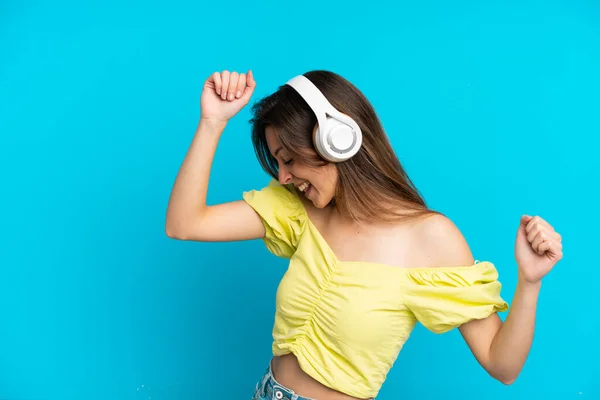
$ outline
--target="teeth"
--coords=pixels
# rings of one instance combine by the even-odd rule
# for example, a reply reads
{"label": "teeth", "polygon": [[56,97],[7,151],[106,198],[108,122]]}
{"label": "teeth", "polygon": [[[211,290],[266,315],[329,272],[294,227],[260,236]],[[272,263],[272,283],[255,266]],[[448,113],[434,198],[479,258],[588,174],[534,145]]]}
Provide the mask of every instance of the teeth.
{"label": "teeth", "polygon": [[309,184],[308,182],[304,182],[303,184],[298,187],[299,190],[303,192],[308,188]]}

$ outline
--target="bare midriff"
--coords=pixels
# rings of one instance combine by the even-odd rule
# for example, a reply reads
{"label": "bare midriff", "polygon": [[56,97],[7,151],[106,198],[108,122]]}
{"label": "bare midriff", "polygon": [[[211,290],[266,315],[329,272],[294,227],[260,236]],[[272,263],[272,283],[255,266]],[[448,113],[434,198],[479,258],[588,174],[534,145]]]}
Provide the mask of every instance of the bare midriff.
{"label": "bare midriff", "polygon": [[297,359],[293,354],[286,354],[286,355],[274,357],[271,362],[271,366],[274,378],[282,385],[294,391],[297,395],[317,400],[361,400],[330,388],[322,384],[308,375],[301,369]]}

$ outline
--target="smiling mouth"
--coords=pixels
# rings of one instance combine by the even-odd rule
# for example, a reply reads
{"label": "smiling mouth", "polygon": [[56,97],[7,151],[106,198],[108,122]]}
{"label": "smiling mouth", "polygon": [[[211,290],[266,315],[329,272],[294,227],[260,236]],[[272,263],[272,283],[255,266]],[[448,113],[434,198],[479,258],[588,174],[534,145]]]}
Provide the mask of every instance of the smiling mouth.
{"label": "smiling mouth", "polygon": [[298,187],[299,190],[305,193],[306,193],[311,186],[311,184],[307,181],[305,182],[299,186]]}

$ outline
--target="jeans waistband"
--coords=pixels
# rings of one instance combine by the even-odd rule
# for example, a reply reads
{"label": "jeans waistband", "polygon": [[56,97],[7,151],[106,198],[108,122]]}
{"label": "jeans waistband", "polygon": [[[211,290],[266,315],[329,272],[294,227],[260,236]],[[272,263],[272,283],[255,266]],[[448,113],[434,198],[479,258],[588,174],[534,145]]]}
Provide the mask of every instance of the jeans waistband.
{"label": "jeans waistband", "polygon": [[293,390],[282,385],[275,380],[270,362],[261,380],[257,385],[256,389],[255,398],[262,400],[317,400],[311,398],[299,396]]}
{"label": "jeans waistband", "polygon": [[[282,385],[275,379],[272,370],[272,360],[270,361],[261,380],[257,383],[253,400],[316,400],[316,399],[300,396],[296,394],[293,390]],[[368,400],[375,400],[374,397]]]}

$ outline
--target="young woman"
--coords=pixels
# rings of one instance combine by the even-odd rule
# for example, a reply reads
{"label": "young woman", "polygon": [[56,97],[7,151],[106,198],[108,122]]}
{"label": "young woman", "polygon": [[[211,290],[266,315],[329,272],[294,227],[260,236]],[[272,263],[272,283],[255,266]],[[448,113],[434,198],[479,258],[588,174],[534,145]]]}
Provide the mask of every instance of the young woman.
{"label": "young woman", "polygon": [[522,216],[517,227],[515,249],[518,283],[512,305],[504,324],[496,312],[509,309],[501,297],[497,271],[491,262],[474,260],[466,241],[452,221],[440,213],[429,209],[401,166],[370,103],[355,86],[337,74],[326,71],[312,71],[294,78],[253,106],[252,139],[260,164],[274,179],[263,188],[244,192],[241,200],[209,206],[206,201],[210,171],[217,144],[228,121],[248,103],[256,86],[252,73],[222,72],[212,74],[205,82],[201,98],[201,116],[197,130],[174,184],[166,217],[166,234],[173,239],[203,241],[234,241],[262,238],[271,253],[291,260],[278,289],[271,362],[256,387],[254,399],[297,399],[342,400],[375,398],[399,352],[417,322],[435,332],[445,332],[457,326],[476,359],[492,377],[510,385],[520,373],[532,344],[538,295],[542,279],[562,257],[561,236],[541,217]]}

